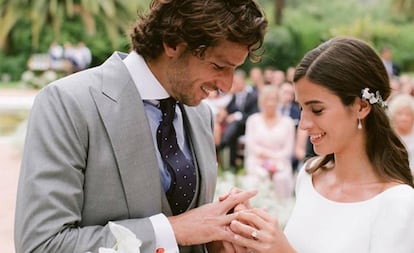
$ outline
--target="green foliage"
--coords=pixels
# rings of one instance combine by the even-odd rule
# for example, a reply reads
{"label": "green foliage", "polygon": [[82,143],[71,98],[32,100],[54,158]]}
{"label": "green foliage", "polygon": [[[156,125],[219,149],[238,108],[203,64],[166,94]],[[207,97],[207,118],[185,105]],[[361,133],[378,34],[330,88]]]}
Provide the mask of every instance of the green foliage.
{"label": "green foliage", "polygon": [[46,53],[50,44],[54,41],[61,43],[70,42],[74,44],[83,41],[91,49],[93,56],[92,65],[98,65],[115,50],[126,51],[129,39],[126,35],[127,30],[136,17],[137,11],[147,6],[150,0],[132,1],[128,0],[84,1],[62,0],[40,1],[15,0],[17,1],[0,1],[0,51],[1,55],[0,68],[0,76],[5,73],[12,76],[13,80],[19,80],[22,73],[26,70],[27,61],[32,53]]}
{"label": "green foliage", "polygon": [[[254,65],[265,67],[270,65],[283,70],[290,66],[297,64],[305,53],[327,39],[339,35],[352,35],[371,42],[377,49],[386,44],[392,48],[394,59],[401,67],[404,72],[414,71],[414,51],[412,47],[414,43],[413,25],[412,21],[414,13],[410,12],[414,0],[351,0],[343,1],[321,0],[285,0],[285,7],[283,11],[283,26],[274,26],[274,8],[275,0],[258,0],[264,7],[270,26],[264,42],[264,53],[262,62],[255,64],[248,61],[241,67],[248,71]],[[129,42],[128,29],[135,20],[137,11],[146,9],[150,0],[132,1],[128,0],[88,1],[59,0],[43,1],[35,1],[18,0],[14,1],[0,1],[0,38],[11,25],[12,27],[7,36],[5,47],[0,50],[0,76],[5,73],[11,74],[12,80],[19,80],[21,74],[26,70],[27,60],[32,53],[46,53],[49,46],[54,40],[63,43],[67,41],[75,43],[83,40],[91,50],[93,55],[92,66],[100,64],[115,50],[126,52],[129,48]],[[32,18],[38,17],[42,22],[41,13],[51,25],[40,25],[39,29],[38,46],[34,47],[32,43],[36,29],[32,28]],[[76,4],[82,5],[83,12],[76,11]],[[6,15],[6,6],[14,10]],[[34,10],[38,10],[36,16]],[[120,15],[113,13],[125,13]]]}
{"label": "green foliage", "polygon": [[5,55],[4,53],[0,52],[0,78],[9,78],[12,80],[20,80],[22,66],[25,66],[27,62],[27,56],[24,54],[20,54],[11,56],[9,55]]}
{"label": "green foliage", "polygon": [[248,61],[242,66],[243,69],[248,70],[255,66],[259,66],[263,68],[268,66],[272,66],[285,71],[288,67],[296,65],[298,57],[300,57],[297,50],[299,46],[299,42],[297,37],[295,33],[288,27],[272,27],[266,35],[264,43],[264,53],[261,62],[255,64]]}
{"label": "green foliage", "polygon": [[414,0],[395,0],[391,2],[392,4],[393,10],[397,12],[402,16],[412,21],[414,18]]}
{"label": "green foliage", "polygon": [[395,60],[400,66],[403,72],[414,72],[414,52],[413,48],[414,42],[414,33],[411,31],[414,31],[414,24],[408,23],[398,27],[398,33],[395,37],[391,38],[387,45],[391,45],[393,56]]}
{"label": "green foliage", "polygon": [[[393,58],[401,67],[403,71],[414,71],[414,52],[412,48],[414,36],[412,32],[414,28],[411,21],[414,14],[408,15],[409,10],[402,12],[395,3],[399,2],[399,6],[414,6],[414,0],[349,0],[345,1],[317,0],[302,1],[298,0],[285,0],[285,6],[283,16],[283,28],[291,34],[289,35],[270,36],[274,39],[267,39],[265,44],[266,52],[261,66],[269,64],[279,68],[285,68],[279,66],[281,61],[286,62],[298,62],[305,53],[322,42],[334,36],[343,35],[354,36],[366,40],[378,49],[385,44],[393,48]],[[259,0],[265,6],[266,15],[270,16],[269,21],[270,26],[269,35],[275,32],[272,15],[273,10],[272,5],[275,1],[271,0]],[[285,45],[279,50],[278,44]],[[273,40],[281,40],[277,43]]]}

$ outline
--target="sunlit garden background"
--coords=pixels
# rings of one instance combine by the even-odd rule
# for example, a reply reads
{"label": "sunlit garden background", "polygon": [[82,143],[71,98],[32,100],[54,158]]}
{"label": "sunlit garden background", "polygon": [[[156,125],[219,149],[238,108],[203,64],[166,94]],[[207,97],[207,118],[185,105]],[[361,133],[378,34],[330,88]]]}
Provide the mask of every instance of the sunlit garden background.
{"label": "sunlit garden background", "polygon": [[[135,19],[137,14],[142,12],[148,4],[149,0],[111,0],[105,1],[83,0],[1,0],[0,5],[0,67],[1,87],[8,87],[17,86],[27,66],[29,58],[35,54],[42,54],[47,53],[49,47],[53,41],[63,44],[68,41],[74,44],[83,41],[91,50],[93,54],[92,66],[100,63],[110,55],[113,50],[127,51],[129,41],[127,36],[129,27]],[[357,36],[371,42],[378,48],[384,45],[392,46],[395,61],[406,71],[411,71],[414,67],[414,53],[412,49],[414,40],[413,26],[414,4],[412,0],[356,0],[340,1],[318,0],[303,1],[299,0],[258,0],[265,8],[270,23],[270,27],[265,44],[265,57],[259,65],[263,67],[270,65],[283,70],[297,62],[305,52],[322,41],[335,35],[345,34]],[[248,69],[253,65],[247,63],[243,68]]]}
{"label": "sunlit garden background", "polygon": [[[0,101],[0,139],[3,146],[7,144],[20,151],[23,145],[25,123],[33,96],[29,96],[19,101],[18,91],[30,91],[33,95],[40,89],[55,79],[63,76],[69,73],[64,69],[49,69],[47,55],[50,45],[54,42],[61,44],[70,43],[75,44],[82,42],[90,49],[92,56],[90,67],[99,65],[115,50],[126,52],[129,50],[129,30],[137,15],[147,8],[149,0],[109,0],[103,1],[87,0],[0,0]],[[414,72],[414,0],[348,0],[344,1],[322,0],[259,0],[265,9],[270,25],[265,41],[263,60],[255,65],[247,61],[242,67],[247,73],[254,65],[263,68],[270,66],[285,71],[288,67],[296,65],[305,52],[332,36],[341,35],[352,35],[368,41],[377,49],[386,46],[392,47],[393,59],[405,74]],[[242,188],[258,188],[260,192],[253,205],[267,208],[280,219],[282,225],[286,221],[293,201],[281,202],[275,198],[270,184],[252,185],[244,175],[242,163],[238,170],[229,170],[224,163],[219,165],[220,173],[217,196],[234,186]],[[1,224],[0,245],[8,244],[6,252],[14,252],[12,246],[12,217],[6,216],[6,225]],[[0,165],[1,178],[11,169]],[[0,202],[8,199],[2,190]],[[14,209],[12,201],[7,207]]]}

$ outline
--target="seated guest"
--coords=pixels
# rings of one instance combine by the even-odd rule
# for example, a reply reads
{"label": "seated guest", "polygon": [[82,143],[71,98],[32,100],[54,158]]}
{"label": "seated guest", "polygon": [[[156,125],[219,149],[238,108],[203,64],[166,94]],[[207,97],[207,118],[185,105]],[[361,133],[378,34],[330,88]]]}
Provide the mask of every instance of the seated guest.
{"label": "seated guest", "polygon": [[221,116],[223,120],[221,141],[218,150],[228,147],[230,150],[230,167],[234,168],[238,168],[237,159],[238,141],[241,136],[245,134],[245,123],[247,118],[252,114],[258,112],[257,99],[257,94],[246,85],[246,75],[244,71],[239,70],[234,73],[231,94],[232,92],[232,97]]}
{"label": "seated guest", "polygon": [[409,157],[409,161],[411,172],[414,174],[414,118],[414,99],[411,95],[405,94],[397,94],[389,103],[388,114],[390,118],[391,125],[399,136],[405,145],[407,149]]}
{"label": "seated guest", "polygon": [[260,112],[252,115],[248,118],[246,123],[245,154],[245,168],[247,173],[252,179],[260,182],[263,180],[269,179],[273,181],[275,191],[280,200],[289,199],[292,195],[294,182],[292,169],[291,158],[293,154],[293,150],[295,137],[295,129],[293,120],[290,117],[279,114],[276,108],[278,101],[278,91],[276,86],[269,85],[262,88],[259,94],[259,102]]}
{"label": "seated guest", "polygon": [[277,106],[279,113],[283,115],[288,116],[293,120],[295,124],[295,128],[297,128],[300,118],[300,109],[298,105],[295,101],[295,99],[294,88],[292,84],[288,82],[283,82],[279,87],[279,97],[280,95],[278,106]]}

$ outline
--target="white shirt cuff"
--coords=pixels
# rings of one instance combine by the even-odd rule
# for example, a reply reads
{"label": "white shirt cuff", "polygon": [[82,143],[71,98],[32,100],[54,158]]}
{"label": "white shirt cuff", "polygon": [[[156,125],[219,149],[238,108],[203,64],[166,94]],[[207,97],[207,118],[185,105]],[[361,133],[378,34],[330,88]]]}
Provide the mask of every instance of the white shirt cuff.
{"label": "white shirt cuff", "polygon": [[169,222],[167,218],[164,214],[160,213],[149,218],[152,224],[155,234],[156,242],[156,248],[163,248],[165,253],[179,253],[179,251],[175,236],[175,235]]}

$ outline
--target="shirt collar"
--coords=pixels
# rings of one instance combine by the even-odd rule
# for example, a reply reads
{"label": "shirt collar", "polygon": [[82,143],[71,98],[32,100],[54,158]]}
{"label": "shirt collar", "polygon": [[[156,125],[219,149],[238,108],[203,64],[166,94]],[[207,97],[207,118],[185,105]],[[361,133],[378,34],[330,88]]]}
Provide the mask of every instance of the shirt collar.
{"label": "shirt collar", "polygon": [[168,93],[155,77],[149,68],[143,57],[135,52],[136,51],[131,51],[128,55],[123,61],[127,68],[138,90],[140,95],[143,100],[157,100],[167,98],[170,96]]}

